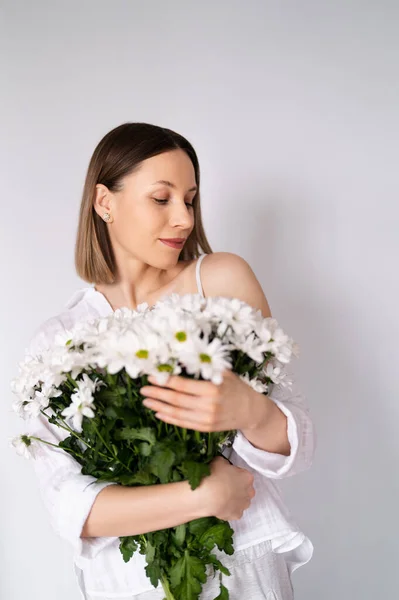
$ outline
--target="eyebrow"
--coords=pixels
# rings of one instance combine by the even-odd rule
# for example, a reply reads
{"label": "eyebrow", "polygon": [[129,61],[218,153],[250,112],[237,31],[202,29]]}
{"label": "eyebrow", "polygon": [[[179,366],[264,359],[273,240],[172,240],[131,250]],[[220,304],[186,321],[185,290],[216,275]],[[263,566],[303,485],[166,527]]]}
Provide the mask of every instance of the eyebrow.
{"label": "eyebrow", "polygon": [[[169,181],[165,180],[160,180],[158,181],[153,183],[152,185],[161,184],[165,185],[171,188],[176,189],[176,185]],[[197,191],[199,187],[195,186],[191,188],[187,191],[190,192]]]}

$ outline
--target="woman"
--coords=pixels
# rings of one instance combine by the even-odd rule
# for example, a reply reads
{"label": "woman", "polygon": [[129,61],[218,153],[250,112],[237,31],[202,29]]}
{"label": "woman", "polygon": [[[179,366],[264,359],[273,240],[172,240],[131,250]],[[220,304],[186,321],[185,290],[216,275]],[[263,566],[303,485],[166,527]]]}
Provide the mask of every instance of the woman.
{"label": "woman", "polygon": [[[231,570],[231,576],[223,578],[232,600],[293,599],[291,572],[311,558],[313,546],[296,525],[283,503],[274,481],[310,467],[313,451],[313,430],[311,421],[300,395],[278,390],[267,397],[253,390],[229,371],[221,386],[172,376],[165,386],[149,385],[142,389],[146,406],[165,422],[202,431],[239,430],[229,457],[232,464],[220,457],[212,463],[211,475],[194,491],[184,482],[135,488],[96,482],[92,477],[81,475],[79,466],[71,456],[46,446],[34,466],[56,531],[74,545],[76,572],[83,597],[87,599],[154,600],[163,598],[163,590],[153,588],[144,571],[145,558],[137,553],[126,565],[120,556],[118,536],[134,535],[178,525],[201,516],[216,516],[230,521],[234,531],[235,554],[231,557],[223,556],[223,563]],[[32,340],[30,350],[32,354],[50,346],[56,335],[73,327],[78,322],[104,316],[121,307],[136,308],[142,301],[152,305],[161,297],[172,293],[238,297],[261,311],[265,317],[271,316],[267,300],[252,270],[244,260],[231,253],[212,253],[203,229],[200,204],[200,173],[196,152],[186,139],[171,130],[143,123],[128,123],[115,128],[102,139],[95,150],[88,169],[81,206],[75,257],[77,272],[82,279],[94,285],[77,291],[60,314],[44,323]],[[31,433],[55,443],[62,439],[62,432],[40,417],[32,423]],[[210,577],[204,587],[201,599],[210,600],[218,595],[218,580]]]}

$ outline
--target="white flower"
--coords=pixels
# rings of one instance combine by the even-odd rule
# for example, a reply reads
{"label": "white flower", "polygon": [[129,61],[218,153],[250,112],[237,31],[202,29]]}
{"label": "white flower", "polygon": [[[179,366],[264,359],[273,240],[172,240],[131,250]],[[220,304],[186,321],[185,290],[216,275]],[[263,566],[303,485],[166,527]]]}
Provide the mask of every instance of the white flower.
{"label": "white flower", "polygon": [[256,378],[250,379],[248,374],[247,373],[243,375],[240,375],[240,379],[255,390],[256,391],[263,394],[268,392],[268,386],[260,381],[260,380]]}
{"label": "white flower", "polygon": [[265,344],[268,352],[271,352],[277,360],[284,364],[288,364],[292,358],[293,351],[298,352],[298,346],[294,343],[292,339],[288,337],[278,325],[277,321],[272,318],[268,318],[259,323],[256,329],[256,332],[259,337]]}
{"label": "white flower", "polygon": [[139,375],[154,369],[155,365],[159,362],[166,362],[169,357],[169,353],[165,344],[160,336],[159,336],[143,323],[138,326],[138,321],[134,328],[130,328],[124,332],[118,333],[112,330],[108,331],[106,336],[101,339],[97,348],[93,349],[93,359],[98,366],[102,368],[106,368],[109,373],[114,374],[119,372],[124,368],[132,379],[136,379]]}
{"label": "white flower", "polygon": [[207,301],[200,294],[189,294],[181,295],[174,293],[163,297],[153,306],[154,312],[162,312],[170,310],[174,312],[184,312],[197,315],[202,311]]}
{"label": "white flower", "polygon": [[48,406],[49,399],[47,393],[40,391],[36,391],[33,398],[26,404],[24,408],[26,413],[28,417],[35,418],[40,414],[40,411],[46,409]]}
{"label": "white flower", "polygon": [[23,396],[19,395],[13,403],[12,406],[13,411],[19,416],[24,419],[27,417],[26,411],[25,410],[25,406],[26,398]]}
{"label": "white flower", "polygon": [[137,306],[135,310],[125,307],[120,308],[114,311],[114,312],[111,316],[111,320],[121,323],[125,326],[129,323],[141,318],[149,312],[150,310],[148,303],[143,302]]}
{"label": "white flower", "polygon": [[281,374],[281,368],[272,364],[272,362],[269,362],[263,370],[265,374],[274,384],[278,384],[280,382]]}
{"label": "white flower", "polygon": [[93,381],[90,378],[87,374],[83,374],[82,380],[76,381],[78,389],[71,396],[71,404],[62,411],[62,416],[72,420],[72,424],[74,429],[79,432],[82,431],[82,425],[83,415],[91,419],[95,416],[94,412],[95,408],[93,394],[97,387],[97,380]]}
{"label": "white flower", "polygon": [[270,361],[263,370],[263,372],[268,379],[269,379],[276,385],[289,388],[292,386],[292,382],[287,377],[287,373],[283,371],[281,367],[274,365],[272,361]]}
{"label": "white flower", "polygon": [[253,360],[257,363],[263,362],[264,358],[264,354],[267,350],[267,345],[258,338],[255,334],[252,333],[245,337],[236,338],[236,340],[231,344],[246,354]]}
{"label": "white flower", "polygon": [[256,313],[255,309],[246,303],[236,298],[226,298],[222,297],[212,298],[211,296],[208,300],[204,313],[210,316],[218,325],[217,330],[217,334],[220,338],[224,335],[230,326],[237,336],[248,336],[255,327],[256,319]]}
{"label": "white flower", "polygon": [[76,378],[84,369],[87,364],[87,354],[64,344],[63,346],[53,347],[48,358],[48,367],[45,381],[47,381],[58,387],[67,379],[65,373],[70,372],[73,378]]}
{"label": "white flower", "polygon": [[37,451],[37,446],[34,441],[29,436],[25,435],[19,435],[11,440],[11,447],[14,448],[18,455],[22,456],[28,459],[36,457]]}
{"label": "white flower", "polygon": [[164,363],[166,364],[161,364],[148,371],[148,375],[153,375],[156,379],[157,383],[162,386],[166,384],[168,380],[171,375],[179,375],[182,371],[181,367],[177,364]]}
{"label": "white flower", "polygon": [[218,297],[204,299],[198,294],[173,294],[162,298],[152,308],[145,303],[133,310],[125,308],[118,309],[108,316],[80,322],[71,330],[57,335],[53,345],[38,355],[27,356],[20,365],[18,377],[12,382],[12,390],[16,397],[13,408],[22,417],[36,417],[49,406],[50,399],[61,395],[60,388],[70,376],[77,381],[77,389],[73,392],[63,390],[70,398],[70,405],[62,411],[63,416],[71,419],[76,429],[81,429],[83,417],[93,418],[95,409],[93,397],[97,385],[87,374],[98,368],[109,374],[116,374],[124,369],[133,380],[145,374],[155,375],[159,383],[165,384],[170,375],[185,373],[206,379],[218,384],[222,383],[224,370],[231,369],[232,353],[236,350],[243,352],[258,365],[264,362],[266,352],[272,357],[259,376],[260,380],[249,380],[248,376],[243,376],[243,380],[259,392],[264,392],[267,384],[289,385],[283,368],[298,351],[298,346],[282,330],[275,319],[262,317],[262,313],[239,299]]}
{"label": "white flower", "polygon": [[171,311],[170,312],[162,311],[162,313],[154,313],[151,319],[151,326],[159,335],[162,339],[169,347],[169,351],[172,356],[177,355],[196,340],[198,339],[203,331],[198,322],[193,315]]}
{"label": "white flower", "polygon": [[67,346],[71,345],[74,343],[76,343],[74,339],[75,335],[74,331],[70,330],[65,330],[57,333],[54,338],[54,342],[56,346],[64,347]]}
{"label": "white flower", "polygon": [[209,343],[207,339],[197,339],[194,345],[183,352],[180,359],[186,368],[187,372],[211,381],[217,385],[221,384],[223,380],[223,371],[227,369],[231,369],[230,355],[228,347],[224,345],[220,339],[215,338]]}

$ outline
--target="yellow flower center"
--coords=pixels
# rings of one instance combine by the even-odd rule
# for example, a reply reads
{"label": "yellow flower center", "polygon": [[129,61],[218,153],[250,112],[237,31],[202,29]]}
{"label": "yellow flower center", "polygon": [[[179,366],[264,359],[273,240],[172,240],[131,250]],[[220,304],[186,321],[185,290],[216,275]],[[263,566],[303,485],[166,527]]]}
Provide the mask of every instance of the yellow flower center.
{"label": "yellow flower center", "polygon": [[172,372],[173,370],[172,366],[168,364],[162,364],[157,367],[157,369],[158,371],[163,372]]}
{"label": "yellow flower center", "polygon": [[185,342],[187,339],[187,335],[185,331],[178,331],[175,336],[177,340],[177,341],[181,342]]}
{"label": "yellow flower center", "polygon": [[198,356],[200,357],[200,361],[204,363],[211,363],[212,361],[211,357],[208,354],[202,353]]}

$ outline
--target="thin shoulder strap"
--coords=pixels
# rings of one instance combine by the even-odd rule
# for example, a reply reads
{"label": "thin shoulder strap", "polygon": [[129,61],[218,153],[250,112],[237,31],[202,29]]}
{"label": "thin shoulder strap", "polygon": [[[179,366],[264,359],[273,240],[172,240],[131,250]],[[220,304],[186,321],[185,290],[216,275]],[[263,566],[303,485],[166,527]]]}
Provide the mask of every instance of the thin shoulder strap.
{"label": "thin shoulder strap", "polygon": [[200,270],[200,266],[202,261],[206,255],[207,254],[203,254],[197,259],[196,268],[196,277],[198,293],[203,297],[205,297],[204,294],[201,279]]}

